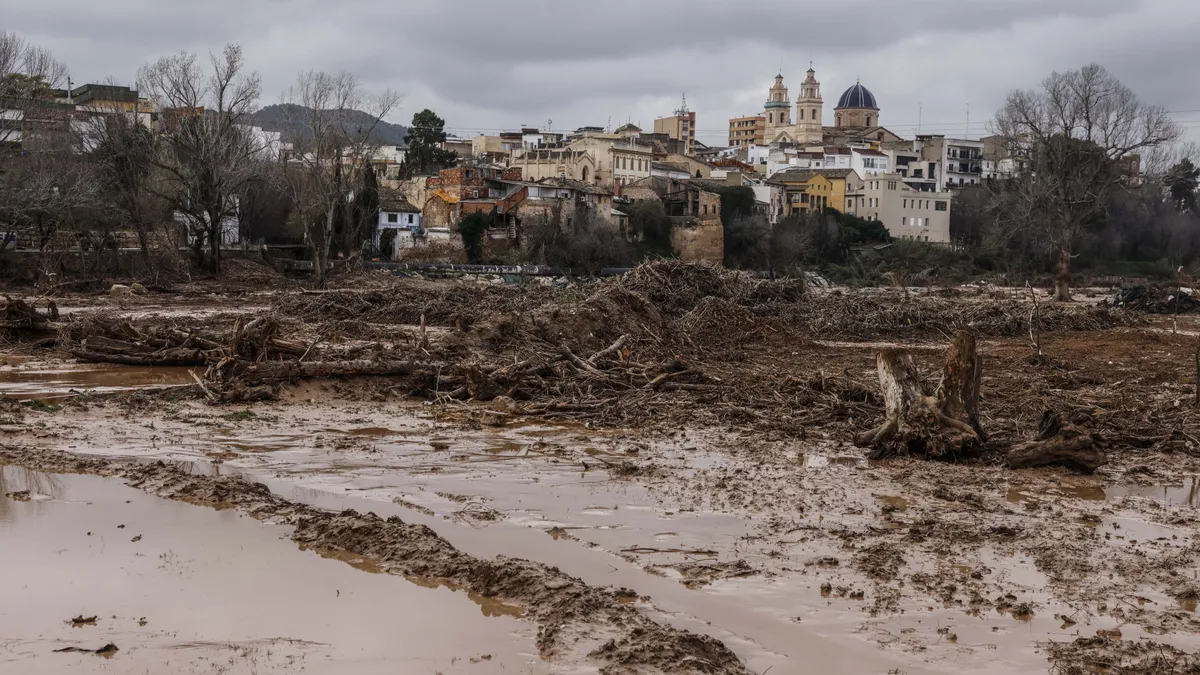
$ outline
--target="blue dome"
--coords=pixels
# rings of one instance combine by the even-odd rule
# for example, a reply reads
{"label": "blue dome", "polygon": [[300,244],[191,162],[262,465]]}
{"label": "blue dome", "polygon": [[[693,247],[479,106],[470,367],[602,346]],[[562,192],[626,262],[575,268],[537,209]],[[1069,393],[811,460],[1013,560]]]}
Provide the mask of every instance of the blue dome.
{"label": "blue dome", "polygon": [[858,83],[857,83],[843,93],[835,109],[850,108],[861,108],[878,109],[875,97],[869,90]]}

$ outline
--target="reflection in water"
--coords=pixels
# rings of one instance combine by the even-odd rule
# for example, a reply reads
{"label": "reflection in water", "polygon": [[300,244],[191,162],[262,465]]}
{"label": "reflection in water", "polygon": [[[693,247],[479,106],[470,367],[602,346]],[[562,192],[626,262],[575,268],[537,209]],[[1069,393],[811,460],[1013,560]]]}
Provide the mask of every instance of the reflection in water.
{"label": "reflection in water", "polygon": [[1021,503],[1029,501],[1036,501],[1039,497],[1048,496],[1062,497],[1092,501],[1118,501],[1126,497],[1133,497],[1154,499],[1168,505],[1179,506],[1200,506],[1200,477],[1193,476],[1178,484],[1153,486],[1131,485],[1120,485],[1105,487],[1099,484],[1060,485],[1047,489],[1040,493],[1036,493],[1031,489],[1018,486],[1010,488],[1005,496],[1010,503]]}
{"label": "reflection in water", "polygon": [[72,390],[85,390],[102,392],[125,391],[141,388],[187,384],[192,381],[185,367],[152,367],[110,366],[93,364],[84,369],[59,370],[49,369],[32,370],[10,369],[0,369],[0,398],[20,398],[53,399],[70,395]]}

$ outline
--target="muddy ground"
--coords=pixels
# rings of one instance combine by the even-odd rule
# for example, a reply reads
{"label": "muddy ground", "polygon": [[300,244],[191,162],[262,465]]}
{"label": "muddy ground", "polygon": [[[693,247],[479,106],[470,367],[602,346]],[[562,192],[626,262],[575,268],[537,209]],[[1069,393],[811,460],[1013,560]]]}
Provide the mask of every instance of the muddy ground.
{"label": "muddy ground", "polygon": [[[262,646],[260,663],[287,671],[286,659],[304,659],[305,672],[369,672],[406,662],[417,672],[1199,673],[1200,539],[1200,411],[1195,404],[1196,318],[1149,316],[1085,304],[1038,309],[1040,358],[1034,358],[1027,291],[999,289],[819,292],[780,282],[749,282],[709,270],[662,266],[631,279],[559,290],[373,277],[359,291],[222,290],[113,299],[87,295],[59,297],[58,339],[12,335],[0,360],[0,462],[6,464],[0,535],[24,552],[10,567],[31,570],[23,605],[0,608],[0,626],[21,624],[27,635],[5,629],[0,669],[53,672],[63,664],[148,666],[186,657],[192,672],[205,672],[219,654],[184,650],[182,643]],[[288,569],[256,602],[259,620],[228,628],[172,615],[179,641],[128,622],[165,609],[164,591],[149,592],[141,605],[107,592],[81,603],[52,579],[84,575],[91,540],[69,521],[94,521],[125,548],[167,536],[175,516],[201,521],[188,556],[207,571],[222,538],[247,542],[228,567],[177,587],[184,594],[263,575],[277,560]],[[975,333],[983,360],[981,422],[991,436],[985,453],[953,464],[903,456],[869,461],[851,439],[883,418],[874,357],[884,347],[908,348],[930,385],[952,334],[961,329]],[[238,331],[258,316],[276,325],[252,368],[237,341],[222,354],[233,366],[126,366],[77,360],[87,340],[140,355],[194,345],[140,346],[171,332]],[[1056,411],[1104,441],[1107,463],[1091,476],[1055,467],[1016,471],[1004,467],[1005,450],[1034,436],[1044,410]],[[342,626],[352,612],[322,596],[304,620],[288,596],[327,595],[326,575],[383,579],[411,641],[370,640],[388,625]],[[420,363],[389,375],[253,380],[267,363]],[[142,493],[167,498],[155,533],[133,544],[111,524],[126,498],[147,518],[156,502]],[[121,574],[120,559],[87,572],[97,589]],[[78,612],[120,617],[70,631],[61,627]],[[229,403],[227,394],[263,387],[265,401]],[[220,597],[196,598],[206,617],[227,611]],[[121,650],[105,656],[53,650],[102,647],[111,642]],[[364,585],[349,607],[377,612]],[[36,522],[45,545],[23,545]],[[244,656],[229,672],[255,672]],[[204,520],[231,512],[259,519]]]}

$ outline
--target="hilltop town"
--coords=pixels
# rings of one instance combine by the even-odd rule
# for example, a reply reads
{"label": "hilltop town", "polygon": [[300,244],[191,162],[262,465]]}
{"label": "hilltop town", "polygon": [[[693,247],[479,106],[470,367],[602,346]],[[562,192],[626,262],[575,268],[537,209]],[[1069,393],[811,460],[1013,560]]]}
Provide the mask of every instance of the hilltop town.
{"label": "hilltop town", "polygon": [[303,71],[273,99],[240,46],[150,58],[131,83],[77,83],[47,49],[0,31],[0,632],[0,672],[379,673],[674,675],[937,674],[1194,675],[1200,671],[1200,298],[1200,172],[1182,120],[1097,63],[1048,73],[1006,93],[979,139],[901,130],[872,75],[831,85],[830,111],[812,63],[799,84],[763,71],[763,104],[725,123],[670,97],[652,127],[623,123],[562,129],[496,121],[482,135],[397,92],[347,72]]}

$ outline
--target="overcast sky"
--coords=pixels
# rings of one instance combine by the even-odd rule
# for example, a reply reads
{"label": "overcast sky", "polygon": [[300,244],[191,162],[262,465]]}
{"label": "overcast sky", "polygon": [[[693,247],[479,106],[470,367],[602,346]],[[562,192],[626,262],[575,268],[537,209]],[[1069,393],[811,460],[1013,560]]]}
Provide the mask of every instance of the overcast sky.
{"label": "overcast sky", "polygon": [[980,136],[1008,89],[1035,86],[1049,72],[1097,62],[1109,68],[1145,100],[1168,107],[1194,140],[1200,139],[1200,0],[841,0],[821,3],[798,0],[349,0],[36,0],[0,0],[0,26],[49,48],[68,65],[76,84],[114,78],[132,84],[139,65],[173,52],[218,50],[226,42],[239,42],[264,83],[263,105],[275,103],[300,70],[353,71],[369,89],[394,88],[405,96],[392,121],[405,122],[426,106],[444,117],[451,132],[465,137],[528,125],[570,130],[583,125],[616,126],[628,119],[649,130],[655,117],[672,114],[685,91],[703,142],[724,145],[729,116],[760,113],[774,74],[782,68],[794,100],[811,58],[822,85],[827,125],[839,94],[858,79],[878,97],[882,124],[908,137],[920,121],[925,132]]}

